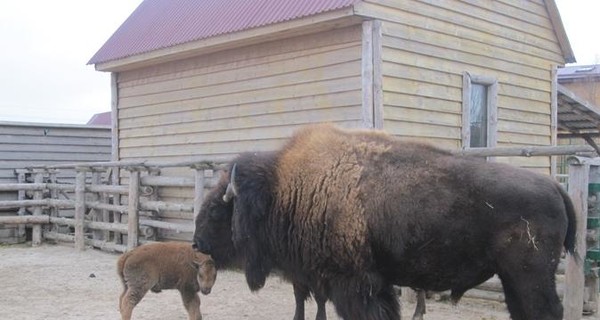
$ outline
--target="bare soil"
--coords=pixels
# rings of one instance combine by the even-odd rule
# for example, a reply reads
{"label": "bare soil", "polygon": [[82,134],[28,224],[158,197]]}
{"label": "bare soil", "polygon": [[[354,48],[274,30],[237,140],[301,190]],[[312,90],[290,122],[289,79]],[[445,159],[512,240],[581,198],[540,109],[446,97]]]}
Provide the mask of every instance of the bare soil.
{"label": "bare soil", "polygon": [[[122,288],[116,272],[116,262],[119,255],[92,249],[79,251],[67,245],[53,245],[45,244],[39,247],[24,245],[0,246],[0,319],[39,320],[119,319],[118,300]],[[233,320],[244,319],[279,320],[292,319],[294,311],[293,291],[290,285],[276,277],[269,278],[265,287],[257,293],[250,293],[242,273],[221,270],[211,294],[201,297],[202,304],[201,309],[205,320]],[[427,301],[426,320],[448,320],[452,319],[475,320],[508,320],[509,316],[504,304],[481,300],[464,298],[457,306],[431,299]],[[173,319],[188,319],[177,291],[166,290],[159,294],[149,293],[134,310],[134,319],[156,320]],[[403,298],[401,302],[403,319],[410,319],[415,305]],[[316,305],[311,300],[307,304],[307,320],[314,319]],[[328,319],[339,320],[332,305],[328,303]]]}

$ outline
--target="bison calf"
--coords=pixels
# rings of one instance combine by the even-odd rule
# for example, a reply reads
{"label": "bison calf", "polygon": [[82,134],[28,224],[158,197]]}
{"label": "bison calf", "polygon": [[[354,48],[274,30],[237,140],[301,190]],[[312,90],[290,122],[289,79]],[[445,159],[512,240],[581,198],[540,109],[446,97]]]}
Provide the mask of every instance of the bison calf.
{"label": "bison calf", "polygon": [[120,311],[122,320],[129,320],[134,307],[140,302],[148,290],[157,293],[164,289],[175,289],[179,290],[190,320],[202,320],[200,309],[200,298],[196,292],[200,291],[204,294],[209,294],[216,279],[216,270],[214,262],[210,256],[194,251],[190,244],[173,242],[155,243],[144,245],[122,255],[117,262],[118,274],[124,286],[119,302]]}

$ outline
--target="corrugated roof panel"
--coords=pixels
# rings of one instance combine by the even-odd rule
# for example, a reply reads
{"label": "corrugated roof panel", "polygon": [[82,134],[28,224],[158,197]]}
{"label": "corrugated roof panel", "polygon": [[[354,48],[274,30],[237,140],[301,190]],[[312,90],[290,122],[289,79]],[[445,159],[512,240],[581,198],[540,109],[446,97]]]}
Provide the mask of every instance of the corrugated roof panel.
{"label": "corrugated roof panel", "polygon": [[144,0],[137,8],[90,60],[89,64],[102,63],[181,44],[220,35],[300,18],[325,12],[349,7],[361,0]]}

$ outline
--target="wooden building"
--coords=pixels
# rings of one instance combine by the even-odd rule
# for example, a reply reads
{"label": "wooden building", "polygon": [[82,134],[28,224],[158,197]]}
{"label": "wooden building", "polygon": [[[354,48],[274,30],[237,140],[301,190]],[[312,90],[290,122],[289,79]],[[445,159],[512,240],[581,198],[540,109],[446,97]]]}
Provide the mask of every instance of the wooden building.
{"label": "wooden building", "polygon": [[[383,129],[402,138],[422,140],[450,149],[486,146],[557,145],[557,94],[556,69],[575,60],[554,0],[440,1],[410,0],[223,0],[215,1],[145,0],[88,62],[98,70],[112,73],[113,160],[181,161],[200,157],[216,161],[226,160],[239,152],[275,149],[300,126],[317,122],[332,122],[345,127]],[[497,159],[549,174],[553,163],[549,157]],[[161,195],[191,202],[189,191],[175,188]],[[165,219],[191,219],[175,214],[161,213]]]}
{"label": "wooden building", "polygon": [[[444,1],[392,0],[309,0],[251,1],[231,0],[194,2],[175,0],[145,0],[89,61],[99,70],[113,73],[113,124],[116,128],[115,160],[144,159],[172,160],[201,156],[216,160],[225,159],[241,151],[274,149],[299,126],[315,122],[334,122],[347,127],[380,128],[401,137],[426,140],[452,150],[472,146],[551,145],[556,144],[556,94],[555,69],[575,59],[553,0]],[[519,165],[546,171],[551,167],[549,157],[510,159]]]}
{"label": "wooden building", "polygon": [[[28,123],[17,122],[0,122],[0,183],[18,183],[17,170],[33,166],[38,166],[80,162],[110,161],[111,151],[111,131],[109,126],[93,126],[62,124]],[[0,226],[0,242],[15,242],[24,235],[17,235],[17,229],[13,227]],[[57,176],[58,182],[73,182],[75,174],[73,170],[69,171],[63,170]],[[17,200],[17,192],[0,192],[0,201],[9,200]],[[0,215],[16,215],[16,210],[4,210],[0,209]]]}

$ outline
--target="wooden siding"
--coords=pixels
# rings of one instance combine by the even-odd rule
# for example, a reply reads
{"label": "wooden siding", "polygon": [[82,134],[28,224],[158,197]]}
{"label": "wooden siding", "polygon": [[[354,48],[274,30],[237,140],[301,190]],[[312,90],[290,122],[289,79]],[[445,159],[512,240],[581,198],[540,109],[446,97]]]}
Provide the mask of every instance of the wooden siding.
{"label": "wooden siding", "polygon": [[[241,152],[272,150],[281,145],[298,127],[315,122],[333,122],[346,127],[363,127],[362,103],[363,85],[361,79],[362,25],[348,27],[230,50],[120,73],[117,78],[118,94],[119,160],[182,160],[199,157],[215,161],[224,161]],[[187,188],[162,188],[160,197],[165,200],[191,204],[193,196]],[[189,224],[193,217],[189,213],[171,212],[160,212],[160,218],[165,221]],[[158,235],[162,239],[190,240],[192,234],[164,232]],[[160,174],[190,176],[190,170],[166,168]]]}
{"label": "wooden siding", "polygon": [[[495,78],[498,82],[498,127],[497,138],[498,146],[515,145],[551,145],[551,111],[552,65],[564,65],[564,59],[543,1],[519,1],[515,0],[483,1],[470,0],[456,1],[413,1],[369,0],[357,8],[359,14],[382,20],[382,69],[384,124],[384,130],[410,139],[425,140],[450,149],[461,148],[461,126],[462,76],[464,72],[480,76]],[[549,162],[544,156],[525,161],[513,160],[526,166],[543,170],[549,169]]]}
{"label": "wooden siding", "polygon": [[110,161],[111,147],[111,132],[109,127],[103,127],[72,125],[43,124],[6,122],[0,122],[0,183],[13,183],[17,181],[14,170],[20,168],[37,165],[49,165],[53,164],[98,161]]}
{"label": "wooden siding", "polygon": [[242,151],[274,149],[299,126],[310,123],[328,121],[351,127],[361,127],[361,25],[231,50],[121,73],[118,78],[119,151],[120,159],[150,159],[171,160],[203,155],[210,159],[225,159]]}

